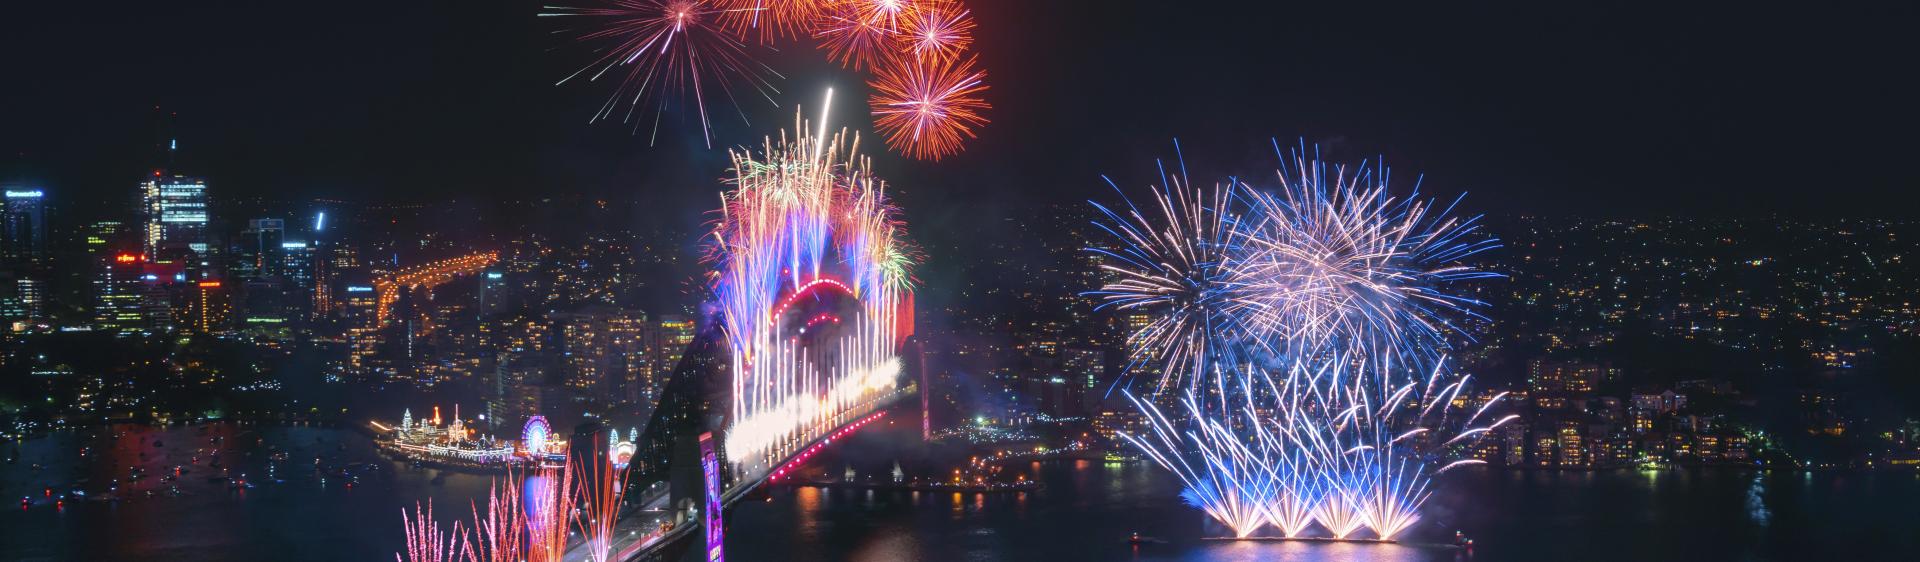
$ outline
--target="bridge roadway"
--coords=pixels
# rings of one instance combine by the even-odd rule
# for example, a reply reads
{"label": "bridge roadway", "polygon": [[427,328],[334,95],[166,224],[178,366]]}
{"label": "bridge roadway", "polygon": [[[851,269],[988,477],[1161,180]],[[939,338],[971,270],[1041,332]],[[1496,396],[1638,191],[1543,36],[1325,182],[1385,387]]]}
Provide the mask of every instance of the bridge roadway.
{"label": "bridge roadway", "polygon": [[[661,560],[668,547],[679,541],[699,537],[700,522],[692,519],[677,525],[665,533],[656,532],[661,523],[672,520],[670,487],[663,481],[646,489],[642,500],[636,506],[623,511],[615,529],[611,560],[630,562]],[[729,508],[767,482],[777,469],[786,468],[796,460],[826,446],[833,438],[844,436],[843,432],[883,416],[886,409],[901,398],[917,392],[917,386],[910,385],[893,392],[890,396],[871,402],[871,408],[801,447],[775,467],[761,471],[749,481],[737,483],[722,495],[723,506]],[[562,559],[566,562],[592,562],[582,544],[575,544]]]}

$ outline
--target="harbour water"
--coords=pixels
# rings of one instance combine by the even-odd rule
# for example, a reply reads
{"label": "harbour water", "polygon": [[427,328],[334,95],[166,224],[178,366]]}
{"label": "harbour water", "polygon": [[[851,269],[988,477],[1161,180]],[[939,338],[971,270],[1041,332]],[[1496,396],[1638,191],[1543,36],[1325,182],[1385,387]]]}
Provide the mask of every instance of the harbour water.
{"label": "harbour water", "polygon": [[[781,487],[769,501],[742,503],[728,518],[730,560],[959,562],[1005,560],[1079,561],[1616,560],[1911,560],[1920,550],[1920,476],[1910,472],[1761,472],[1720,469],[1582,473],[1469,470],[1445,475],[1404,545],[1206,541],[1200,515],[1176,499],[1177,483],[1151,464],[1053,460],[1023,467],[1045,486],[1028,493],[979,494]],[[440,520],[469,517],[469,501],[484,498],[491,477],[422,468],[380,458],[366,434],[342,429],[228,423],[161,429],[132,426],[60,433],[25,443],[15,464],[0,465],[0,560],[389,560],[401,544],[400,510],[431,500]],[[1477,542],[1471,553],[1442,547],[1458,529]],[[1133,546],[1126,538],[1135,531],[1163,542]],[[98,497],[110,485],[118,502]]]}

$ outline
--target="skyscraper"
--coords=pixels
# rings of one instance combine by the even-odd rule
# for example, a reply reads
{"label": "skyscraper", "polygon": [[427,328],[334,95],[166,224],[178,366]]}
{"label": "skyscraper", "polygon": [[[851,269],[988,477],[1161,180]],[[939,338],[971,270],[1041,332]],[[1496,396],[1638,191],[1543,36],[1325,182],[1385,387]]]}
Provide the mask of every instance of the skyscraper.
{"label": "skyscraper", "polygon": [[189,250],[196,254],[205,255],[208,249],[207,229],[209,218],[207,183],[201,178],[167,174],[162,170],[155,170],[141,184],[142,199],[145,225],[145,251],[151,259],[171,259],[182,250]]}
{"label": "skyscraper", "polygon": [[42,189],[10,185],[3,188],[4,198],[0,200],[0,329],[25,330],[45,318],[46,308],[47,229]]}
{"label": "skyscraper", "polygon": [[283,243],[285,236],[284,219],[250,219],[246,228],[236,241],[235,255],[230,269],[234,276],[247,280],[259,280],[281,275],[285,262]]}
{"label": "skyscraper", "polygon": [[171,320],[164,291],[160,289],[160,276],[150,272],[150,265],[142,256],[128,252],[99,255],[98,275],[92,280],[95,300],[96,322],[102,327],[121,330],[164,330],[170,327]]}
{"label": "skyscraper", "polygon": [[192,298],[186,323],[195,331],[205,333],[218,331],[224,328],[229,318],[229,307],[226,289],[220,280],[204,280],[196,283],[196,290]]}
{"label": "skyscraper", "polygon": [[4,199],[0,199],[0,262],[17,269],[36,268],[44,264],[47,256],[47,230],[43,200],[44,192],[37,188],[8,186],[4,190]]}

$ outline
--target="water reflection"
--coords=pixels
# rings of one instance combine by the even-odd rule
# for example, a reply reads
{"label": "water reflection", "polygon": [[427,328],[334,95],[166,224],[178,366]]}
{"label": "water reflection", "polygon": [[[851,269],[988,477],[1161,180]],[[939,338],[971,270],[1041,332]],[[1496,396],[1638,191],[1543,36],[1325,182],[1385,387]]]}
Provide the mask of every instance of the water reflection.
{"label": "water reflection", "polygon": [[1762,527],[1768,526],[1771,521],[1772,513],[1767,507],[1764,499],[1766,490],[1765,479],[1765,473],[1756,472],[1751,480],[1746,497],[1746,505],[1749,516],[1756,524]]}
{"label": "water reflection", "polygon": [[[774,501],[742,506],[730,524],[742,529],[773,529],[766,537],[730,546],[740,559],[809,562],[885,559],[906,562],[955,562],[981,560],[1200,562],[1271,560],[1291,561],[1433,561],[1843,559],[1884,559],[1889,552],[1920,552],[1920,536],[1904,529],[1920,511],[1920,480],[1903,474],[1819,473],[1802,491],[1803,474],[1704,469],[1580,472],[1475,470],[1449,473],[1401,545],[1206,540],[1200,515],[1177,500],[1178,482],[1147,464],[1047,463],[1034,475],[1044,487],[1024,494],[942,494],[917,507],[907,493],[850,496],[826,511],[807,513],[788,494],[776,493]],[[794,521],[817,517],[833,528],[831,533],[803,538],[780,532]],[[1445,547],[1456,528],[1475,538],[1475,553]],[[1162,541],[1135,546],[1126,539],[1134,531]]]}

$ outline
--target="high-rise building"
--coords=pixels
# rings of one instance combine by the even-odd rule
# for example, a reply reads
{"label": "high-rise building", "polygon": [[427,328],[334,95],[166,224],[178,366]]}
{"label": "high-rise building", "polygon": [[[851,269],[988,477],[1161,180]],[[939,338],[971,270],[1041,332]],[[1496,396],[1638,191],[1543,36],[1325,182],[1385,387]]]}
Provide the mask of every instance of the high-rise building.
{"label": "high-rise building", "polygon": [[650,337],[655,331],[642,311],[612,308],[596,308],[580,312],[554,315],[554,319],[559,323],[567,371],[565,383],[576,395],[589,401],[602,396],[612,396],[614,401],[636,403],[647,396],[645,388],[654,371],[652,359],[647,353]]}
{"label": "high-rise building", "polygon": [[316,279],[314,266],[316,262],[314,249],[308,242],[292,241],[284,241],[280,243],[281,257],[280,273],[287,279],[289,285],[304,294],[312,290]]}
{"label": "high-rise building", "polygon": [[141,183],[146,255],[161,259],[172,259],[180,250],[189,250],[204,257],[208,251],[209,204],[206,181],[201,178],[167,174],[164,170],[156,170]]}
{"label": "high-rise building", "polygon": [[226,288],[220,280],[203,280],[195,283],[195,290],[189,308],[189,313],[185,323],[195,331],[204,333],[215,332],[225,328],[229,319],[229,299]]}
{"label": "high-rise building", "polygon": [[369,365],[368,360],[379,347],[379,334],[375,326],[375,318],[378,300],[374,288],[369,285],[349,285],[344,288],[340,308],[343,324],[349,327],[346,330],[350,347],[348,359],[348,369],[358,374],[364,374]]}
{"label": "high-rise building", "polygon": [[1064,376],[1073,389],[1070,393],[1079,400],[1078,408],[1081,413],[1099,412],[1099,404],[1109,383],[1106,368],[1106,355],[1104,350],[1080,347],[1069,347],[1062,351],[1061,367]]}
{"label": "high-rise building", "polygon": [[163,330],[171,326],[171,317],[165,292],[161,286],[160,275],[149,271],[151,266],[143,256],[129,252],[100,254],[98,275],[92,280],[95,300],[95,321],[100,327],[121,330]]}
{"label": "high-rise building", "polygon": [[492,376],[493,390],[487,401],[487,417],[497,431],[502,428],[513,428],[533,416],[541,414],[546,403],[546,380],[553,363],[552,358],[549,354],[538,352],[509,352],[501,354],[496,363],[496,370]]}
{"label": "high-rise building", "polygon": [[640,376],[639,384],[633,389],[639,392],[636,402],[650,405],[656,403],[668,382],[668,377],[677,367],[685,351],[695,338],[697,325],[693,320],[679,315],[663,315],[642,339],[642,352],[646,369],[636,369],[636,375]]}
{"label": "high-rise building", "polygon": [[478,292],[478,303],[476,307],[476,312],[478,316],[483,318],[495,315],[505,309],[508,287],[504,272],[499,269],[490,269],[483,274]]}
{"label": "high-rise building", "polygon": [[37,268],[44,265],[47,257],[47,230],[43,191],[37,188],[17,187],[5,187],[4,199],[0,199],[0,263],[11,269]]}
{"label": "high-rise building", "polygon": [[280,276],[286,261],[282,245],[285,237],[284,221],[280,219],[251,219],[236,241],[234,252],[234,259],[229,271],[236,277],[246,280],[256,280]]}
{"label": "high-rise building", "polygon": [[0,330],[25,331],[37,324],[46,317],[47,289],[44,282],[31,276],[21,275],[8,280],[10,286],[0,287]]}

